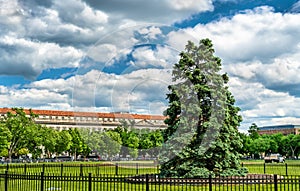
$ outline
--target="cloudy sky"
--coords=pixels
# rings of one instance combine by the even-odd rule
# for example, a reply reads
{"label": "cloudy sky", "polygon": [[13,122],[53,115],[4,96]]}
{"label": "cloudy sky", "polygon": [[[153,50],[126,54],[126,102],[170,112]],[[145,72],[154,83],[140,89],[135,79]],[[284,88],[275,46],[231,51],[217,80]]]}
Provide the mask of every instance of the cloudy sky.
{"label": "cloudy sky", "polygon": [[201,38],[210,38],[213,42],[217,55],[222,59],[223,65],[222,72],[227,72],[230,77],[230,89],[236,99],[236,105],[240,107],[244,121],[239,130],[247,130],[252,122],[260,126],[291,123],[300,125],[300,0],[252,0],[248,1],[240,0],[100,0],[0,0],[0,107],[22,107],[26,108],[112,112],[121,111],[148,114],[161,114],[167,105],[166,94],[168,85],[171,81],[171,71],[173,64],[178,61],[178,55],[183,49],[188,39],[197,43]]}

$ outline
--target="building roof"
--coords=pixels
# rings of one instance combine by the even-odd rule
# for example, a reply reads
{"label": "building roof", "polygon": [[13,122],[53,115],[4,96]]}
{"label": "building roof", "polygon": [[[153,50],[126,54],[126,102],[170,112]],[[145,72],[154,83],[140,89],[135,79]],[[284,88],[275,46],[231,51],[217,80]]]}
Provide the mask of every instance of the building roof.
{"label": "building roof", "polygon": [[[126,113],[115,112],[117,113],[112,113],[92,112],[88,112],[70,111],[50,110],[42,110],[32,109],[31,111],[35,114],[39,115],[52,116],[60,116],[69,117],[73,116],[78,117],[89,117],[106,118],[110,118],[129,119],[136,119],[155,120],[163,120],[167,117],[166,116],[154,115],[136,114]],[[0,108],[0,114],[5,114],[8,112],[12,112],[14,111],[10,108]],[[30,109],[24,109],[25,113],[28,114],[30,113]]]}
{"label": "building roof", "polygon": [[271,130],[286,129],[293,129],[300,128],[300,125],[287,124],[285,125],[279,125],[267,126],[259,127],[258,129],[261,131],[267,130]]}

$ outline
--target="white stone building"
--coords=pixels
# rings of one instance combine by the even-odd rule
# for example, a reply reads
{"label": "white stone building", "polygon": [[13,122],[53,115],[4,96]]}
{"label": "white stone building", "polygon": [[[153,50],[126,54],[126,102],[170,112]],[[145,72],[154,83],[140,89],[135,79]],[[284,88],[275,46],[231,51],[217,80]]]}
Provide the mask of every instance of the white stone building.
{"label": "white stone building", "polygon": [[[167,127],[164,123],[165,116],[151,115],[136,114],[124,113],[112,113],[90,112],[64,111],[52,110],[40,110],[32,109],[33,113],[39,116],[35,119],[36,123],[44,125],[60,130],[72,128],[88,128],[92,130],[99,131],[106,129],[111,129],[123,124],[126,122],[130,127],[141,129],[145,128],[150,129],[163,129]],[[12,112],[12,109],[8,108],[0,108],[0,116],[3,118],[8,112]],[[28,115],[29,113],[29,109],[23,109]]]}

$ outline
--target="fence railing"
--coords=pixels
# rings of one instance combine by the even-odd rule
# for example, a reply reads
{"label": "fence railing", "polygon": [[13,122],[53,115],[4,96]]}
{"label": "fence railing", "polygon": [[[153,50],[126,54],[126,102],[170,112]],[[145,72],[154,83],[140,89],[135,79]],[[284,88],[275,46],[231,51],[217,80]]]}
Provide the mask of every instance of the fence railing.
{"label": "fence railing", "polygon": [[42,173],[28,174],[19,174],[6,172],[4,173],[0,173],[0,191],[22,191],[26,190],[35,191],[46,191],[50,190],[71,191],[180,191],[184,190],[195,191],[246,191],[300,191],[300,176],[287,176],[271,175],[267,176],[263,175],[259,176],[259,175],[243,177],[220,177],[212,178],[211,176],[208,178],[186,179],[182,178],[161,178],[154,174],[149,174],[137,176],[136,175],[116,176],[106,175],[94,176],[90,173],[83,175],[65,175],[61,176]]}
{"label": "fence railing", "polygon": [[50,173],[58,175],[63,175],[64,173],[81,174],[92,173],[92,175],[108,174],[112,175],[127,174],[150,174],[159,173],[159,166],[155,163],[97,163],[87,164],[79,163],[81,164],[71,163],[56,163],[58,164],[52,163],[49,164],[45,163],[41,164],[37,163],[21,163],[19,164],[12,164],[0,165],[0,173],[6,171],[18,173],[38,173],[42,172],[46,173]]}
{"label": "fence railing", "polygon": [[242,163],[242,166],[248,168],[249,172],[252,173],[271,174],[276,174],[288,176],[289,175],[300,175],[300,165],[298,164],[279,163],[270,163],[252,164],[247,164]]}

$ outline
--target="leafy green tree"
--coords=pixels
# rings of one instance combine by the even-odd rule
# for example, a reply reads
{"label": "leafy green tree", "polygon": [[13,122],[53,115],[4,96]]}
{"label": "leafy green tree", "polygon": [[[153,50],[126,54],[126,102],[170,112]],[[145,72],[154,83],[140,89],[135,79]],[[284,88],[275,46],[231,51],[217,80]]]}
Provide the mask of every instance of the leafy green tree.
{"label": "leafy green tree", "polygon": [[58,131],[58,136],[56,140],[55,150],[57,154],[59,154],[70,149],[72,142],[72,136],[69,134],[68,130],[63,130],[59,132]]}
{"label": "leafy green tree", "polygon": [[253,141],[250,137],[251,136],[249,136],[244,133],[240,133],[240,136],[242,140],[242,143],[243,147],[241,147],[239,153],[243,154],[245,156],[249,156],[251,153],[251,145]]}
{"label": "leafy green tree", "polygon": [[[84,128],[80,129],[79,130],[79,131],[83,139],[89,148],[90,148],[91,152],[96,152],[94,153],[101,154],[102,156],[102,151],[103,147],[105,144],[103,140],[103,133],[98,131],[92,131],[88,129],[82,129]],[[88,152],[86,155],[89,154]]]}
{"label": "leafy green tree", "polygon": [[48,158],[51,158],[54,153],[56,152],[56,148],[57,142],[59,136],[58,133],[59,133],[58,131],[53,129],[54,128],[42,127],[41,131],[42,137],[41,144]]}
{"label": "leafy green tree", "polygon": [[41,156],[42,152],[42,151],[41,147],[43,138],[45,136],[47,137],[48,136],[43,134],[42,128],[46,128],[40,125],[41,124],[37,124],[33,126],[31,127],[33,128],[28,129],[27,133],[32,136],[28,136],[22,143],[22,145],[23,147],[28,149],[29,153],[33,154],[32,155],[32,158],[37,158]]}
{"label": "leafy green tree", "polygon": [[128,133],[125,140],[124,139],[123,145],[128,149],[128,153],[132,158],[136,158],[138,155],[138,151],[139,143],[140,141],[138,137],[135,133],[131,131],[131,132]]}
{"label": "leafy green tree", "polygon": [[5,126],[8,130],[10,135],[8,138],[9,145],[8,148],[8,156],[10,160],[12,155],[13,154],[17,154],[18,150],[22,148],[31,137],[32,136],[28,136],[33,132],[37,125],[35,124],[34,120],[37,116],[30,109],[28,115],[26,115],[25,111],[21,108],[15,108],[11,109],[13,110],[12,112],[8,112],[4,119],[4,122]]}
{"label": "leafy green tree", "polygon": [[92,131],[84,129],[80,129],[80,135],[81,133],[83,139],[91,150],[92,151],[102,156],[106,156],[106,155],[110,157],[119,154],[121,149],[122,141],[119,132],[113,131],[114,130],[103,131],[105,132]]}
{"label": "leafy green tree", "polygon": [[265,143],[266,141],[268,146],[270,146],[266,149],[265,154],[272,153],[277,153],[278,151],[278,142],[276,142],[276,141],[273,136],[274,135],[269,135],[265,134],[267,135],[262,135],[261,138],[265,140]]}
{"label": "leafy green tree", "polygon": [[[160,148],[162,146],[163,142],[163,135],[161,130],[154,130],[156,131],[152,131],[149,136],[151,141],[152,141],[152,145],[153,147],[151,148]],[[150,152],[157,152],[154,150],[150,150]],[[149,153],[152,155],[155,153]]]}
{"label": "leafy green tree", "polygon": [[[193,42],[188,42],[185,51],[180,54],[180,61],[174,67],[172,72],[174,85],[169,86],[170,93],[166,96],[169,100],[169,106],[165,113],[168,117],[165,122],[169,126],[164,133],[164,148],[169,150],[163,152],[161,156],[162,165],[161,170],[161,175],[168,177],[187,177],[208,176],[209,174],[226,176],[243,174],[247,171],[240,166],[240,155],[237,151],[243,146],[237,129],[242,119],[238,113],[240,109],[234,105],[236,101],[227,86],[228,78],[227,74],[218,74],[221,70],[221,59],[215,56],[212,42],[208,39],[202,39],[197,47]],[[168,153],[172,155],[167,156]]]}
{"label": "leafy green tree", "polygon": [[300,147],[300,135],[288,134],[290,135],[285,136],[282,138],[283,148],[285,154],[290,156],[294,158],[296,156],[298,156],[298,154]]}
{"label": "leafy green tree", "polygon": [[18,155],[25,155],[29,154],[29,150],[26,148],[22,148],[18,150]]}
{"label": "leafy green tree", "polygon": [[250,152],[255,155],[258,156],[262,155],[264,153],[268,153],[270,149],[270,139],[265,138],[261,137],[260,137],[257,139],[253,140],[253,141],[250,146]]}
{"label": "leafy green tree", "polygon": [[[9,145],[9,141],[12,137],[11,133],[7,127],[6,128],[5,121],[0,121],[0,153],[5,152],[5,149],[6,151]],[[2,155],[0,154],[0,156],[4,156]]]}
{"label": "leafy green tree", "polygon": [[139,149],[146,149],[144,150],[152,148],[154,145],[154,141],[151,140],[151,132],[149,131],[144,131],[146,130],[142,131],[138,134],[138,136],[140,140],[139,145]]}
{"label": "leafy green tree", "polygon": [[78,154],[82,154],[84,155],[89,153],[91,149],[88,146],[85,142],[80,133],[78,129],[76,128],[72,129],[69,129],[68,131],[72,138],[70,147],[68,151],[73,155],[74,155],[74,158],[77,159]]}
{"label": "leafy green tree", "polygon": [[163,142],[163,138],[161,130],[154,130],[146,129],[142,129],[138,134],[139,139],[140,139],[139,145],[139,149],[140,153],[138,153],[144,155],[148,154],[151,156],[157,155],[157,150],[161,147]]}
{"label": "leafy green tree", "polygon": [[296,135],[294,135],[294,136],[290,142],[290,146],[292,153],[292,157],[295,158],[293,157],[298,157],[300,148],[300,135],[298,134]]}
{"label": "leafy green tree", "polygon": [[251,126],[250,126],[248,131],[250,138],[254,140],[255,139],[259,138],[258,127],[255,123],[252,123]]}
{"label": "leafy green tree", "polygon": [[282,150],[283,155],[288,156],[290,155],[290,151],[289,140],[287,136],[283,136],[281,139],[282,146],[281,150]]}
{"label": "leafy green tree", "polygon": [[8,149],[4,149],[0,152],[0,156],[4,157],[8,157]]}
{"label": "leafy green tree", "polygon": [[125,121],[123,121],[121,125],[114,129],[109,131],[115,132],[119,134],[121,138],[122,147],[120,153],[122,156],[131,155],[131,157],[136,158],[139,154],[143,154],[144,155],[147,153],[151,155],[157,154],[157,149],[155,148],[161,147],[162,143],[163,143],[163,139],[161,130],[139,129],[134,129],[133,124],[135,123],[131,122],[130,121],[130,125]]}
{"label": "leafy green tree", "polygon": [[101,150],[103,154],[104,155],[108,155],[110,157],[114,156],[120,153],[121,148],[122,144],[122,140],[120,136],[117,132],[112,131],[102,132],[102,139],[104,143],[102,148]]}
{"label": "leafy green tree", "polygon": [[285,136],[281,133],[277,133],[270,136],[270,137],[277,145],[277,151],[275,152],[281,153],[279,154],[285,155],[283,149],[283,145],[282,138]]}
{"label": "leafy green tree", "polygon": [[129,155],[134,158],[135,158],[138,156],[138,152],[139,142],[140,140],[137,133],[134,131],[129,129],[128,125],[125,123],[124,122],[123,126],[119,126],[113,130],[111,130],[120,134],[122,145],[120,154],[123,156]]}

